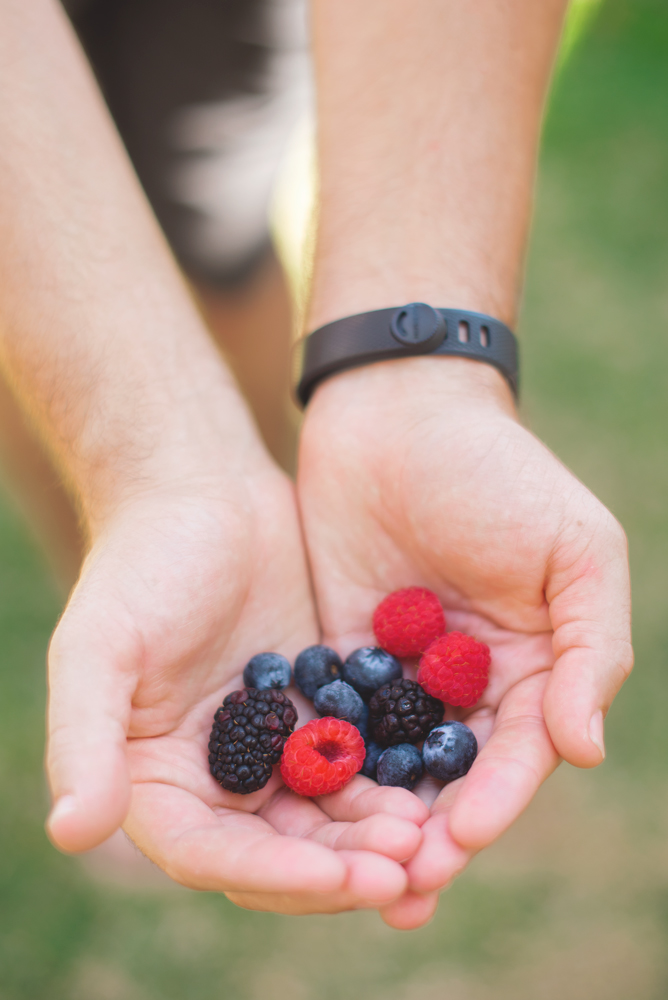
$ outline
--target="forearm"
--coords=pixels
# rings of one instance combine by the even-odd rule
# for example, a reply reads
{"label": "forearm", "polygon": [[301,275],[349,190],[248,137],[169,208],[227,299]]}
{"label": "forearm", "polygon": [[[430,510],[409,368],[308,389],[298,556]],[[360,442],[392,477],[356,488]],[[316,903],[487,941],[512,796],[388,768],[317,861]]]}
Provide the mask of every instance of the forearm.
{"label": "forearm", "polygon": [[348,314],[414,301],[484,311],[512,324],[516,317],[543,104],[567,0],[472,0],[369,0],[362,5],[352,0],[313,0],[314,39],[319,108],[320,211],[309,329]]}
{"label": "forearm", "polygon": [[6,376],[30,413],[78,498],[88,522],[101,518],[133,490],[183,477],[215,455],[224,464],[221,442],[233,427],[237,440],[253,436],[242,403],[196,312],[145,201],[83,57],[60,7],[49,0],[4,0],[0,5],[0,128],[3,138],[0,154],[0,359]]}

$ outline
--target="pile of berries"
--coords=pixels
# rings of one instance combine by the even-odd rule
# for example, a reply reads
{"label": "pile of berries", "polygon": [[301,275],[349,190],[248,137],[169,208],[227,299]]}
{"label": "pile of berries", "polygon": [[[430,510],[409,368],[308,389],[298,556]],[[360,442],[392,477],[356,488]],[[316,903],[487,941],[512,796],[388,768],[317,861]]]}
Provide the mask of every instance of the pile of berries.
{"label": "pile of berries", "polygon": [[[373,628],[379,646],[356,649],[344,662],[333,649],[318,644],[299,653],[294,665],[294,682],[303,695],[312,701],[320,717],[293,731],[298,716],[294,706],[283,690],[293,678],[289,660],[277,653],[260,653],[249,661],[242,676],[246,687],[227,696],[216,714],[209,744],[211,773],[224,788],[244,795],[264,787],[279,760],[282,778],[290,789],[306,797],[329,794],[342,788],[358,771],[382,784],[413,789],[425,771],[446,784],[466,774],[477,756],[477,742],[471,729],[458,721],[443,722],[444,705],[467,707],[477,703],[488,683],[490,659],[489,646],[457,631],[447,633],[444,614],[437,596],[425,588],[411,587],[391,593],[374,611]],[[404,677],[400,658],[418,658],[417,682]]]}

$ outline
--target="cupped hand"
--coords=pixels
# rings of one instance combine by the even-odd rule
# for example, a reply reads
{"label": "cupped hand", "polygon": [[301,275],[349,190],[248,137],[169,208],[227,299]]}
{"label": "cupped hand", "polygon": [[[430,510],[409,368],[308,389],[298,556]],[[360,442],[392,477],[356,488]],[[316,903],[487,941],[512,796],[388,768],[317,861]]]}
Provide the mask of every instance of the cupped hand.
{"label": "cupped hand", "polygon": [[384,918],[395,926],[410,927],[423,923],[435,910],[437,894],[466,864],[470,857],[507,829],[562,758],[580,767],[595,767],[604,758],[603,717],[631,668],[629,588],[625,535],[611,514],[517,419],[511,394],[502,378],[492,367],[463,359],[415,358],[382,363],[338,375],[319,386],[308,408],[302,439],[298,491],[324,639],[343,653],[374,640],[369,626],[374,606],[389,592],[408,585],[428,586],[442,598],[448,628],[470,633],[491,646],[492,662],[489,686],[478,704],[467,710],[447,710],[475,730],[481,751],[468,775],[439,792],[432,781],[421,792],[433,802],[421,847],[407,865],[410,892],[384,909]]}
{"label": "cupped hand", "polygon": [[[291,484],[262,456],[247,461],[242,471],[215,472],[215,462],[203,477],[140,492],[120,506],[96,534],[81,577],[51,643],[48,769],[55,805],[49,821],[49,833],[58,847],[72,852],[91,849],[121,825],[143,852],[176,880],[192,888],[225,892],[241,906],[291,913],[324,912],[386,904],[404,893],[408,879],[402,865],[418,848],[427,808],[404,789],[381,789],[360,775],[338,793],[313,802],[285,789],[277,770],[265,788],[246,797],[224,791],[209,773],[207,746],[214,712],[227,692],[243,686],[240,671],[253,653],[274,649],[292,658],[318,636]],[[289,689],[298,704],[301,724],[307,719],[307,706]]]}

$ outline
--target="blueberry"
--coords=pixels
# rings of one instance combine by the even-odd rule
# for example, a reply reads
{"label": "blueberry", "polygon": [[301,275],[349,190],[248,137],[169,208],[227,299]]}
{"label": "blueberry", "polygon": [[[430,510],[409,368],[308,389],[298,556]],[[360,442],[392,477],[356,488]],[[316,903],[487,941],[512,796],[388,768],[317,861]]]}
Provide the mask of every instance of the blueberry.
{"label": "blueberry", "polygon": [[368,731],[369,709],[368,704],[363,703],[362,713],[355,724],[366,744],[368,741]]}
{"label": "blueberry", "polygon": [[399,660],[379,647],[363,647],[352,652],[344,662],[342,671],[343,679],[360,693],[364,700],[368,701],[378,688],[389,682],[402,677],[402,667]]}
{"label": "blueberry", "polygon": [[366,742],[366,756],[360,773],[370,778],[376,779],[378,761],[385,749],[373,741]]}
{"label": "blueberry", "polygon": [[449,721],[435,728],[428,734],[423,746],[424,765],[429,774],[446,783],[453,781],[467,773],[471,767],[477,755],[478,749],[477,741],[471,729],[461,722]]}
{"label": "blueberry", "polygon": [[251,658],[243,672],[243,682],[246,687],[261,690],[280,689],[289,685],[291,677],[291,670],[289,661],[283,656],[272,652],[260,653]]}
{"label": "blueberry", "polygon": [[313,700],[316,710],[320,716],[332,716],[336,718],[343,719],[354,725],[363,714],[364,704],[359,694],[348,684],[338,679],[330,684],[320,687],[317,691]]}
{"label": "blueberry", "polygon": [[340,678],[342,665],[341,659],[335,651],[324,645],[314,645],[303,650],[296,659],[294,667],[295,682],[300,691],[312,701],[319,687],[330,684]]}
{"label": "blueberry", "polygon": [[423,764],[422,757],[419,751],[413,744],[405,743],[384,750],[378,759],[377,768],[377,780],[380,785],[401,787],[412,790],[420,779],[423,772]]}

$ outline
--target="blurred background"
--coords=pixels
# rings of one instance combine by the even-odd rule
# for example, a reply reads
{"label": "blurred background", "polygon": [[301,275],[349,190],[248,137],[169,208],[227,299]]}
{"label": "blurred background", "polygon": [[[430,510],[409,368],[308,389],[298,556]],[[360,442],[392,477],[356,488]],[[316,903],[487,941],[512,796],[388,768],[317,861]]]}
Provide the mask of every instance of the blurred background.
{"label": "blurred background", "polygon": [[428,927],[408,934],[389,930],[374,913],[298,919],[243,912],[220,897],[182,890],[143,865],[125,870],[106,857],[68,859],[51,848],[43,831],[48,799],[42,769],[45,692],[43,656],[61,603],[44,563],[8,493],[0,506],[0,1000],[203,1000],[215,995],[233,1000],[336,1000],[349,996],[380,1000],[663,1000],[668,996],[668,622],[668,6],[664,0],[580,0],[569,27],[545,130],[522,326],[524,415],[530,425],[615,513],[629,534],[634,585],[637,669],[609,714],[607,763],[593,773],[562,766],[513,829],[475,862],[443,898],[438,915]]}

